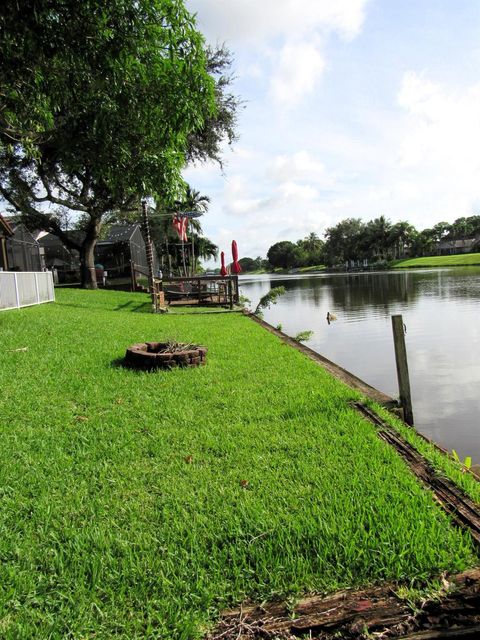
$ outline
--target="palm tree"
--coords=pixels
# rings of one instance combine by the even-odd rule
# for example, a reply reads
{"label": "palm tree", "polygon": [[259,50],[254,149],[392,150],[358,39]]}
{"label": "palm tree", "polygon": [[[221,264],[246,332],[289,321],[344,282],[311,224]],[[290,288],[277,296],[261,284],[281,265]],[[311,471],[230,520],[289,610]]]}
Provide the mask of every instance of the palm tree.
{"label": "palm tree", "polygon": [[307,251],[312,252],[322,248],[323,242],[316,233],[312,232],[301,242],[303,246]]}
{"label": "palm tree", "polygon": [[[203,214],[208,211],[210,200],[209,196],[205,195],[201,195],[199,191],[190,187],[188,184],[183,199],[175,202],[175,204],[180,212],[195,212]],[[195,243],[193,235],[195,233],[199,236],[201,236],[203,232],[202,225],[198,218],[189,217],[188,226],[192,237],[191,246],[192,252],[191,275],[194,274],[196,265],[195,252]]]}
{"label": "palm tree", "polygon": [[383,215],[367,223],[367,235],[370,246],[373,250],[373,254],[377,257],[381,257],[385,258],[392,243],[390,238],[391,222]]}
{"label": "palm tree", "polygon": [[[185,195],[182,199],[175,202],[176,207],[178,207],[178,211],[190,212],[207,213],[210,202],[210,197],[206,195],[201,195],[199,191],[190,187],[190,185],[187,185]],[[198,234],[202,234],[202,227],[198,218],[190,218],[189,223],[190,229],[194,231]]]}
{"label": "palm tree", "polygon": [[195,239],[196,254],[200,258],[208,260],[209,259],[217,259],[218,255],[219,248],[209,238],[202,236],[196,236]]}
{"label": "palm tree", "polygon": [[400,221],[392,226],[390,233],[390,242],[394,249],[394,258],[398,259],[405,256],[406,249],[410,246],[416,231],[413,225],[405,221]]}

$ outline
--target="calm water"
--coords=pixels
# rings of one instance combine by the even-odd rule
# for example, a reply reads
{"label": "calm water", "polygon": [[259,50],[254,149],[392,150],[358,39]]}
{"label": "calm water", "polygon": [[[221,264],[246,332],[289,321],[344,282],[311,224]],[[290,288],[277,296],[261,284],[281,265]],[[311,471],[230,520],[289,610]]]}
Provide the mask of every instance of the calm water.
{"label": "calm water", "polygon": [[[261,296],[274,286],[284,285],[288,292],[277,303],[264,313],[265,320],[274,325],[281,324],[283,331],[292,336],[303,330],[313,330],[315,335],[305,344],[350,371],[373,386],[394,397],[398,397],[398,390],[390,315],[402,314],[407,330],[406,337],[413,407],[416,428],[448,449],[456,449],[460,456],[471,455],[476,463],[480,463],[480,427],[479,420],[480,396],[480,267],[466,269],[415,270],[400,272],[241,277],[241,292],[251,300],[253,309]],[[325,318],[328,311],[337,316],[337,320],[328,325]]]}

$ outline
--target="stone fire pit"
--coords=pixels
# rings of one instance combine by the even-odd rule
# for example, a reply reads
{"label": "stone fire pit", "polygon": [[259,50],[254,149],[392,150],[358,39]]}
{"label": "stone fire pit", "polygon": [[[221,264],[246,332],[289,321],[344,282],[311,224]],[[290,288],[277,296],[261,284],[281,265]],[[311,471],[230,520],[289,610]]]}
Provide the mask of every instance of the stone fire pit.
{"label": "stone fire pit", "polygon": [[157,368],[170,369],[175,366],[186,367],[194,367],[206,364],[207,347],[186,343],[171,342],[149,342],[131,345],[127,348],[124,361],[124,365],[130,368],[146,370],[159,369]]}

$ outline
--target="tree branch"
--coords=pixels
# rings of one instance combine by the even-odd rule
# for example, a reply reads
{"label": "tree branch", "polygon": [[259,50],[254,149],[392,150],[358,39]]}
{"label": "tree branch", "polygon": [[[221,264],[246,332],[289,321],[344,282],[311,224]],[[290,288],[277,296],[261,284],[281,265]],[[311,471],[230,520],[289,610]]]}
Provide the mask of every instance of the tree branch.
{"label": "tree branch", "polygon": [[41,229],[51,233],[60,238],[67,247],[80,251],[83,244],[73,240],[61,229],[60,225],[56,219],[45,213],[39,211],[26,200],[22,199],[21,201],[15,198],[10,191],[6,189],[0,183],[0,193],[4,199],[8,202],[18,211],[29,217],[30,227],[36,226]]}
{"label": "tree branch", "polygon": [[24,182],[25,187],[29,189],[33,200],[37,202],[43,202],[47,201],[57,205],[66,207],[75,211],[88,212],[88,210],[85,206],[72,201],[54,196],[49,184],[42,165],[39,163],[37,167],[40,179],[44,188],[47,193],[47,197],[40,198],[34,194],[32,189],[17,175],[17,179],[21,182]]}

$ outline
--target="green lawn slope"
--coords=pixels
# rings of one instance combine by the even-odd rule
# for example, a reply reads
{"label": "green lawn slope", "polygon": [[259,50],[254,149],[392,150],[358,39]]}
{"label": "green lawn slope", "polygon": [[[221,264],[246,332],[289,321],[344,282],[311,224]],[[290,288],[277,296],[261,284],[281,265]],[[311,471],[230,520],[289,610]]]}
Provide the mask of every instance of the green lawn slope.
{"label": "green lawn slope", "polygon": [[434,256],[409,259],[396,262],[391,265],[394,268],[434,267],[467,266],[480,265],[480,253],[472,253],[468,254],[464,254],[443,256]]}
{"label": "green lawn slope", "polygon": [[[457,530],[392,449],[378,438],[373,428],[347,405],[358,395],[241,314],[152,315],[145,295],[102,291],[58,290],[56,303],[0,313],[0,638],[200,638],[222,609],[249,599],[257,601],[315,591],[320,592],[396,579],[410,585],[445,571],[459,571],[478,563],[469,534]],[[140,341],[170,338],[208,346],[207,364],[204,368],[140,374],[118,364],[128,345]]]}

